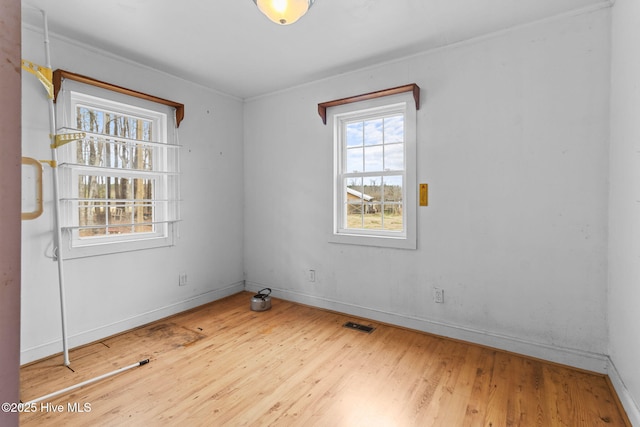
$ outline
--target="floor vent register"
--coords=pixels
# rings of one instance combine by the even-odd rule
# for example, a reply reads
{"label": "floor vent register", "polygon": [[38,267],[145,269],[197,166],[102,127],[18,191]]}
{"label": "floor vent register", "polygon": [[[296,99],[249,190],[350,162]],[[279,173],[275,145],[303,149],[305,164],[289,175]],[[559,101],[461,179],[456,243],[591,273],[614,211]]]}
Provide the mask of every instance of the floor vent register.
{"label": "floor vent register", "polygon": [[367,326],[353,322],[348,322],[343,325],[346,328],[352,329],[360,331],[367,333],[372,333],[375,329],[376,328],[369,326]]}

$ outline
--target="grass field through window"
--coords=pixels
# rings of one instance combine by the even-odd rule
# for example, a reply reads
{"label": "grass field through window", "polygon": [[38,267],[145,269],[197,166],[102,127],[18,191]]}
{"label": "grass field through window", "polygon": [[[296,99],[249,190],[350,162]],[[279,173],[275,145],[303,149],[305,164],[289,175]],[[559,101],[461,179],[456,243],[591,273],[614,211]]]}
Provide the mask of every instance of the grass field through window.
{"label": "grass field through window", "polygon": [[381,213],[374,213],[372,214],[351,214],[347,215],[347,228],[354,229],[386,230],[389,231],[403,231],[403,217],[399,214],[384,214],[384,227],[383,224],[383,217]]}

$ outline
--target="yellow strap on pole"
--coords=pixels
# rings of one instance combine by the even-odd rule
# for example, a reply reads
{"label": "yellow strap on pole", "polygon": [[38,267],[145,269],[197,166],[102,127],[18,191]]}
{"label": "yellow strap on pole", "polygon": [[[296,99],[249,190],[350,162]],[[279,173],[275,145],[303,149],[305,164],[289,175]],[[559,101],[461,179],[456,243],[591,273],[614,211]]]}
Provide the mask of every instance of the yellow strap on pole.
{"label": "yellow strap on pole", "polygon": [[22,59],[22,69],[27,71],[36,76],[43,85],[47,91],[49,99],[54,99],[53,74],[52,69],[45,67],[41,66],[32,62]]}

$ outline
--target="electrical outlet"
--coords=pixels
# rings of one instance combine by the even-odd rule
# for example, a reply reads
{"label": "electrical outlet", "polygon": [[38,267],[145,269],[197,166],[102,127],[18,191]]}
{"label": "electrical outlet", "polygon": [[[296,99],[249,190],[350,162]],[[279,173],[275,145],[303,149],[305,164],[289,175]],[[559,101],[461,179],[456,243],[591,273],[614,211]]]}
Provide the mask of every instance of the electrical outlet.
{"label": "electrical outlet", "polygon": [[309,282],[315,282],[316,280],[316,271],[312,269],[311,268],[308,272],[308,278]]}
{"label": "electrical outlet", "polygon": [[433,288],[433,298],[435,303],[444,303],[444,290],[439,288]]}
{"label": "electrical outlet", "polygon": [[179,286],[183,286],[187,285],[187,273],[180,273],[179,276]]}

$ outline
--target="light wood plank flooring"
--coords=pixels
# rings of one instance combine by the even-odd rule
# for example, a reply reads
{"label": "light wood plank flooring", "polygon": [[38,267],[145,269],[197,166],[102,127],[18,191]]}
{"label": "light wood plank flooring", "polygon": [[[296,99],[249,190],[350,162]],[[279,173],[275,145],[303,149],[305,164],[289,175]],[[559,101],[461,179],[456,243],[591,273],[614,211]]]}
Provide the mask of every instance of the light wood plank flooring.
{"label": "light wood plank flooring", "polygon": [[[245,292],[71,351],[71,370],[63,366],[60,355],[21,368],[21,400],[25,402],[149,357],[150,363],[40,403],[36,412],[21,414],[21,426],[332,426],[589,426],[630,426],[606,377],[496,350],[377,323],[276,299],[268,312],[249,311],[250,293]],[[355,321],[376,327],[371,334],[343,328],[346,321]],[[86,412],[70,412],[70,408],[82,408]]]}

